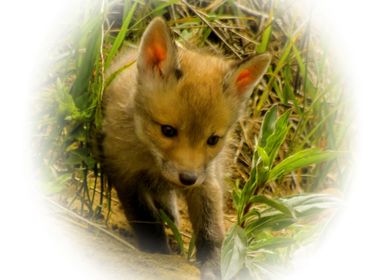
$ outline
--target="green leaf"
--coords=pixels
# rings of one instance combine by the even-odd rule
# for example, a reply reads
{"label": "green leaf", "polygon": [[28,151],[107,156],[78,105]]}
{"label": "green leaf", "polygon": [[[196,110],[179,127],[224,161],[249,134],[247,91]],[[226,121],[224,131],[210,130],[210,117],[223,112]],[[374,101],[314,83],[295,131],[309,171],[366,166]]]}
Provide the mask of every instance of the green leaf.
{"label": "green leaf", "polygon": [[[316,214],[326,209],[336,208],[340,205],[341,201],[340,199],[334,196],[326,194],[302,194],[298,195],[281,198],[275,199],[280,202],[281,202],[294,212],[297,218],[300,218],[311,215]],[[251,221],[264,219],[265,222],[269,218],[273,217],[277,217],[277,215],[282,215],[282,211],[275,209],[277,208],[270,207],[269,208],[262,210],[254,208],[245,215],[243,219],[246,220]]]}
{"label": "green leaf", "polygon": [[258,234],[255,237],[248,247],[248,250],[255,251],[257,251],[261,249],[272,250],[284,247],[288,247],[294,244],[295,244],[295,239],[294,241],[291,237],[287,237],[275,236],[270,232],[266,231],[263,231]]}
{"label": "green leaf", "polygon": [[225,280],[233,279],[238,273],[244,266],[246,255],[247,242],[247,238],[244,231],[240,226],[234,225],[229,232],[224,241],[222,249],[221,262],[221,268],[222,278]]}
{"label": "green leaf", "polygon": [[333,196],[326,194],[301,194],[303,195],[298,195],[290,197],[279,199],[287,205],[288,205],[295,210],[297,216],[302,217],[313,215],[318,213],[326,209],[331,209],[336,208],[341,204],[341,200],[335,196]]}
{"label": "green leaf", "polygon": [[267,112],[264,118],[262,126],[260,130],[258,146],[264,149],[260,152],[265,152],[268,156],[269,164],[269,168],[271,167],[276,157],[280,147],[284,141],[286,137],[288,130],[288,119],[291,112],[290,110],[286,111],[283,115],[278,118],[278,114],[277,105],[273,105]]}
{"label": "green leaf", "polygon": [[269,157],[270,162],[270,166],[272,166],[273,162],[274,162],[277,155],[280,147],[284,141],[288,132],[288,119],[291,112],[292,111],[288,110],[277,120],[273,133],[268,137],[266,142],[265,149]]}
{"label": "green leaf", "polygon": [[283,50],[279,60],[276,64],[276,66],[272,74],[270,75],[271,77],[268,82],[261,96],[258,101],[256,108],[259,111],[263,107],[264,103],[267,99],[268,95],[271,91],[272,85],[274,83],[275,77],[280,77],[279,73],[284,66],[289,62],[291,50],[298,38],[301,33],[299,29],[293,36],[289,38],[289,40]]}
{"label": "green leaf", "polygon": [[267,112],[264,117],[261,129],[259,135],[259,141],[258,145],[261,147],[265,147],[267,142],[268,137],[273,133],[278,116],[277,113],[277,105],[273,105]]}
{"label": "green leaf", "polygon": [[311,149],[306,149],[298,152],[290,156],[283,160],[278,164],[271,170],[270,175],[268,181],[273,181],[285,174],[286,174],[296,169],[305,167],[310,165],[315,164],[322,162],[331,160],[342,154],[341,152],[331,151],[322,151],[317,148],[309,148]]}
{"label": "green leaf", "polygon": [[[256,258],[251,258],[247,261],[246,265],[247,267],[250,275],[245,278],[240,278],[243,279],[261,280],[270,279],[280,279],[283,277],[278,277],[278,275],[272,271],[271,271],[269,266],[265,265],[263,266],[261,261]],[[276,254],[275,252],[264,250],[263,250],[259,253],[264,255],[269,254]]]}
{"label": "green leaf", "polygon": [[176,225],[168,216],[162,209],[159,209],[159,213],[162,220],[171,230],[176,240],[180,250],[181,254],[181,255],[185,255],[184,247],[184,243],[181,235]]}
{"label": "green leaf", "polygon": [[238,211],[240,205],[241,199],[241,191],[239,187],[240,182],[238,178],[235,182],[235,184],[233,186],[232,192],[233,202],[235,209]]}
{"label": "green leaf", "polygon": [[275,214],[270,216],[264,217],[248,222],[247,223],[245,227],[245,231],[248,235],[255,234],[261,231],[269,229],[276,230],[280,230],[289,226],[296,222],[297,220],[288,215],[279,213],[280,214]]}
{"label": "green leaf", "polygon": [[265,166],[269,166],[270,164],[270,159],[267,153],[264,148],[260,147],[262,146],[257,146],[257,152],[258,158],[262,160],[262,165]]}
{"label": "green leaf", "polygon": [[42,191],[46,194],[52,194],[60,192],[64,190],[68,181],[72,179],[72,173],[66,173],[56,177],[48,182],[44,182],[42,186]]}
{"label": "green leaf", "polygon": [[138,3],[139,2],[135,1],[132,6],[122,24],[119,32],[107,57],[106,58],[105,64],[105,68],[108,68],[109,65],[115,55],[122,44],[125,38],[130,22],[132,19]]}
{"label": "green leaf", "polygon": [[100,50],[102,33],[102,26],[104,18],[103,13],[99,12],[100,5],[95,6],[95,12],[98,12],[98,16],[91,17],[87,23],[81,27],[83,35],[79,43],[79,53],[77,68],[76,79],[71,88],[70,92],[75,102],[76,106],[80,109],[84,109],[90,106],[91,99],[92,97],[88,95],[89,82],[92,75],[100,54]]}
{"label": "green leaf", "polygon": [[268,178],[269,174],[270,161],[269,157],[265,151],[262,147],[258,146],[257,149],[257,162],[255,167],[256,171],[256,175],[255,179],[256,181],[256,185],[260,186],[264,185]]}
{"label": "green leaf", "polygon": [[93,169],[95,165],[95,161],[91,154],[91,151],[87,148],[79,148],[69,152],[69,155],[66,160],[66,163],[70,165],[82,164],[83,162],[89,169]]}
{"label": "green leaf", "polygon": [[292,71],[292,66],[288,65],[283,69],[282,74],[284,79],[283,88],[283,98],[282,102],[287,105],[290,104],[290,100],[291,101],[295,108],[296,112],[297,112],[302,116],[303,112],[301,107],[299,106],[298,101],[295,95],[294,90],[293,83],[294,83],[292,75],[294,74],[290,71]]}
{"label": "green leaf", "polygon": [[271,5],[271,8],[269,14],[269,19],[267,23],[266,22],[267,27],[264,30],[262,34],[261,42],[256,46],[256,52],[258,53],[262,53],[267,51],[268,45],[271,37],[272,31],[272,23],[274,18],[273,9],[273,5]]}
{"label": "green leaf", "polygon": [[287,205],[282,201],[280,201],[276,199],[269,198],[264,195],[255,195],[257,196],[253,196],[249,201],[251,203],[258,203],[265,204],[293,218],[295,218],[295,214],[293,210]]}
{"label": "green leaf", "polygon": [[133,65],[136,61],[137,60],[134,60],[122,66],[117,70],[115,71],[106,79],[104,87],[106,89],[119,74],[129,67]]}

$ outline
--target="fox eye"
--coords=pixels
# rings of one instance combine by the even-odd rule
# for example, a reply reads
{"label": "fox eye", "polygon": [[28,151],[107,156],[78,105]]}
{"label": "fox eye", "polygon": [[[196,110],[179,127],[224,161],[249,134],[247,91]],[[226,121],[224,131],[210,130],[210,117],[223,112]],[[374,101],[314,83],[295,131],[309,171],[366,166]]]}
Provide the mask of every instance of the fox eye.
{"label": "fox eye", "polygon": [[161,125],[161,131],[163,135],[169,138],[175,137],[177,134],[177,130],[171,126],[169,125]]}
{"label": "fox eye", "polygon": [[217,144],[220,138],[220,137],[216,135],[214,135],[210,136],[207,140],[207,144],[210,146],[213,146]]}

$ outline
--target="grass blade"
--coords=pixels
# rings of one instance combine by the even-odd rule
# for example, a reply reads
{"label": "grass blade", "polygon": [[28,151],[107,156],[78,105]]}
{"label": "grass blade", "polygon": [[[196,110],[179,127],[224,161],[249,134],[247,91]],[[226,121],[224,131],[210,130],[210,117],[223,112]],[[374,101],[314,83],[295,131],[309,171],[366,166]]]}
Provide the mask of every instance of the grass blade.
{"label": "grass blade", "polygon": [[275,166],[271,171],[268,181],[273,181],[285,174],[290,172],[296,169],[308,166],[314,164],[334,159],[338,156],[342,154],[341,152],[331,151],[322,151],[316,148],[312,148],[310,149],[306,149],[298,152],[288,157]]}
{"label": "grass blade", "polygon": [[135,12],[138,3],[136,0],[133,4],[121,26],[120,32],[119,32],[107,57],[106,58],[105,64],[105,68],[109,68],[107,67],[109,66],[111,61],[124,41],[128,28],[128,27]]}
{"label": "grass blade", "polygon": [[278,210],[287,215],[293,217],[291,218],[295,218],[295,214],[293,210],[287,205],[284,202],[266,197],[265,195],[259,195],[255,196],[250,199],[250,203],[258,203],[265,204],[273,208]]}
{"label": "grass blade", "polygon": [[181,235],[176,225],[167,215],[161,208],[159,211],[160,216],[162,220],[171,230],[176,240],[180,250],[181,255],[185,255],[184,247],[184,243]]}

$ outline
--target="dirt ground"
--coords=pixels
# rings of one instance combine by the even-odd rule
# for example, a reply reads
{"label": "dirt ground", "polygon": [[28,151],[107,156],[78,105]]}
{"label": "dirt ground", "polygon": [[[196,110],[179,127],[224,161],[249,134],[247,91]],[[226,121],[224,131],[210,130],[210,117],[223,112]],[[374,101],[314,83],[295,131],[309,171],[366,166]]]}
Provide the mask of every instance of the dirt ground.
{"label": "dirt ground", "polygon": [[[111,193],[111,212],[107,216],[107,197],[103,201],[103,211],[100,219],[93,221],[87,217],[87,206],[82,212],[80,199],[75,199],[75,191],[70,188],[67,193],[63,193],[56,197],[50,198],[50,210],[59,226],[64,227],[64,233],[76,241],[82,252],[99,263],[106,265],[103,269],[116,279],[199,279],[199,270],[196,265],[194,255],[188,260],[186,256],[174,255],[149,254],[139,251],[136,247],[131,228],[126,219],[119,201],[113,189]],[[178,201],[180,217],[180,223],[179,227],[186,251],[192,236],[192,228],[189,219],[186,204],[180,195]],[[225,225],[227,229],[231,226],[234,220],[234,214],[231,205],[226,205]],[[166,229],[173,252],[178,250],[175,239],[170,229]],[[99,195],[95,194],[95,208],[99,203]]]}
{"label": "dirt ground", "polygon": [[199,271],[195,264],[178,255],[149,254],[140,251],[131,244],[122,242],[125,238],[120,239],[116,238],[116,231],[109,231],[103,227],[93,226],[88,221],[81,220],[65,209],[56,206],[50,205],[50,212],[52,212],[53,223],[60,227],[65,237],[74,241],[81,255],[93,263],[96,263],[98,268],[102,270],[102,274],[112,279],[130,279],[134,280],[143,279],[158,279],[162,280],[181,279],[200,279]]}

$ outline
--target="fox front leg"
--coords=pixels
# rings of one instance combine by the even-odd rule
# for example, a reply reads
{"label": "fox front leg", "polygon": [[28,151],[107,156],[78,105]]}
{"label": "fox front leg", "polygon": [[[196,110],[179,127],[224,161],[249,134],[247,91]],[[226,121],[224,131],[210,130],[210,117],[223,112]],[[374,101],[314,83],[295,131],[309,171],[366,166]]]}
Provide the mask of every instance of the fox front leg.
{"label": "fox front leg", "polygon": [[215,181],[207,182],[202,185],[191,189],[185,193],[188,206],[190,218],[192,223],[193,229],[196,236],[196,256],[201,265],[201,279],[220,279],[220,251],[224,236],[223,221],[222,191],[218,182]]}
{"label": "fox front leg", "polygon": [[[135,175],[130,181],[134,183],[127,184],[122,189],[119,183],[116,188],[118,196],[121,202],[126,216],[132,228],[138,243],[138,247],[143,251],[170,254],[170,249],[164,227],[159,215],[159,209],[164,210],[175,222],[177,219],[177,210],[175,198],[175,192],[169,188],[165,188],[164,183],[159,180],[144,173],[140,173]],[[156,191],[160,188],[160,191]]]}

